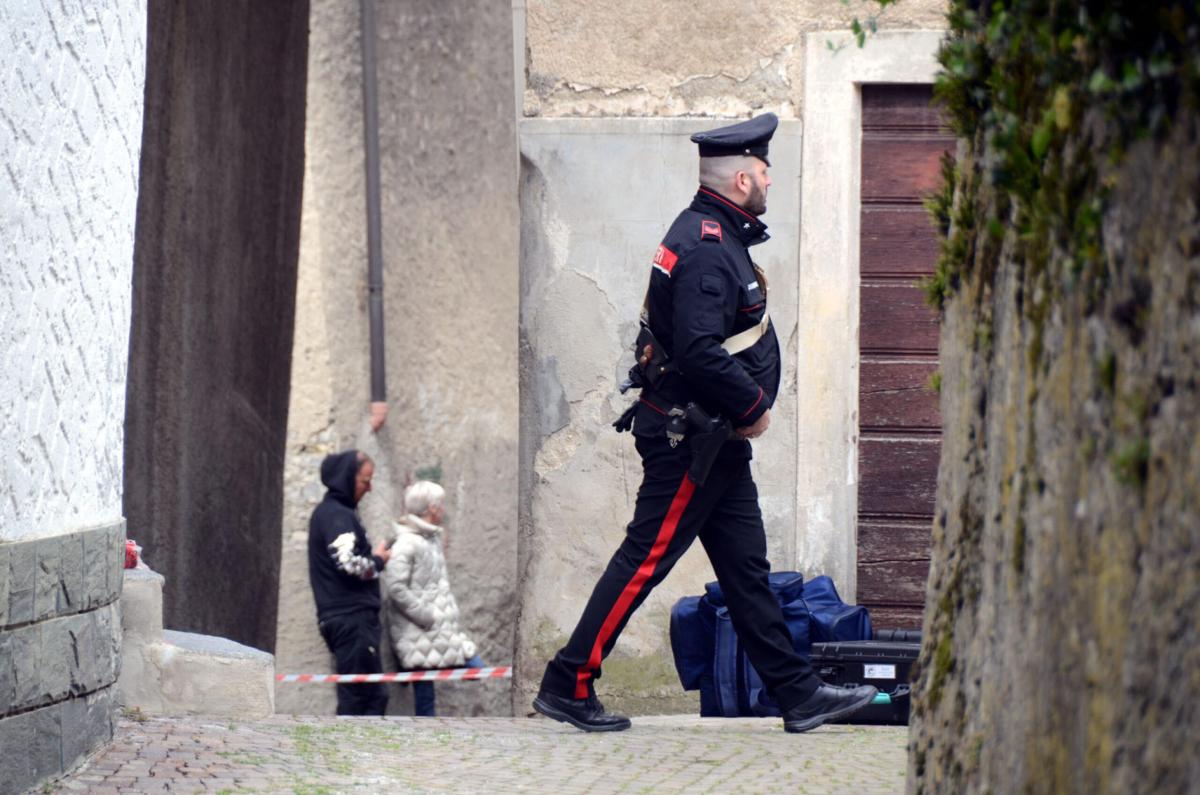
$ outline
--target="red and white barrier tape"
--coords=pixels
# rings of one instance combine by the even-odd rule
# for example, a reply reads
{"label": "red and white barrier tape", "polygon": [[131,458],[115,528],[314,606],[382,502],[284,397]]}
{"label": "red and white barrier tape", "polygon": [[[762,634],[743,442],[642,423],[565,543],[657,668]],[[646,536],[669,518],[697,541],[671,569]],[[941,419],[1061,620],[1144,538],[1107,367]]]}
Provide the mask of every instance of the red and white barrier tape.
{"label": "red and white barrier tape", "polygon": [[364,683],[471,680],[512,678],[512,666],[491,666],[493,667],[425,670],[393,673],[367,674],[279,674],[275,677],[277,682],[332,683]]}

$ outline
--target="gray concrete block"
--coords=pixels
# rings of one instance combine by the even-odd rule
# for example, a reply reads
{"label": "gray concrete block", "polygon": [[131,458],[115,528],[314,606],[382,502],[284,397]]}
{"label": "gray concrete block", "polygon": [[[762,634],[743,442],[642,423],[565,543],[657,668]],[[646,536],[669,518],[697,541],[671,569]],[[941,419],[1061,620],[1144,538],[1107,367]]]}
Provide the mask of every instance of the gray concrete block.
{"label": "gray concrete block", "polygon": [[119,600],[95,612],[95,630],[96,640],[92,680],[96,686],[107,686],[115,682],[119,673],[122,645],[121,640],[120,605]]}
{"label": "gray concrete block", "polygon": [[71,651],[71,661],[68,684],[70,693],[76,695],[90,692],[109,686],[115,682],[119,668],[119,634],[114,630],[118,626],[117,607],[115,603],[82,615],[60,620],[66,625]]}
{"label": "gray concrete block", "polygon": [[91,609],[111,601],[112,591],[109,585],[109,546],[111,542],[110,528],[102,528],[83,533],[83,575],[84,609]]}
{"label": "gray concrete block", "polygon": [[162,639],[163,624],[162,595],[164,577],[151,569],[130,569],[123,572],[124,583],[121,600],[121,624],[123,631],[129,638],[130,642],[156,642]]}
{"label": "gray concrete block", "polygon": [[[35,716],[33,712],[0,719],[0,748],[5,749],[0,755],[0,782],[4,782],[5,792],[19,792],[34,783],[30,762],[35,749],[30,747],[30,740],[34,730]],[[20,749],[15,754],[11,749]]]}
{"label": "gray concrete block", "polygon": [[105,601],[109,602],[119,598],[123,586],[125,523],[122,521],[108,528],[108,556],[107,581],[108,597]]}
{"label": "gray concrete block", "polygon": [[91,624],[89,614],[81,615],[41,622],[38,626],[40,637],[39,659],[37,665],[37,673],[40,682],[37,695],[37,703],[47,703],[63,699],[71,692],[72,668],[75,664],[72,640],[76,626]]}
{"label": "gray concrete block", "polygon": [[73,534],[63,537],[61,549],[58,601],[58,614],[63,614],[79,612],[85,609],[83,568],[84,564],[84,534]]}
{"label": "gray concrete block", "polygon": [[9,579],[9,560],[13,543],[0,543],[0,628],[9,624],[8,617],[10,584]]}
{"label": "gray concrete block", "polygon": [[61,714],[61,756],[63,769],[68,770],[81,762],[96,747],[111,740],[114,732],[115,688],[108,687],[81,698],[72,699],[63,703]]}
{"label": "gray concrete block", "polygon": [[35,543],[13,543],[9,549],[9,561],[8,572],[9,584],[8,625],[28,623],[34,621],[35,588],[37,559]]}
{"label": "gray concrete block", "polygon": [[[56,704],[8,718],[0,719],[0,747],[6,750],[0,757],[0,769],[5,775],[0,781],[4,787],[13,786],[12,792],[17,792],[39,780],[62,772],[61,755],[61,744],[60,705]],[[6,752],[13,748],[20,749],[17,754]]]}
{"label": "gray concrete block", "polygon": [[0,691],[0,715],[58,701],[111,685],[119,673],[120,658],[118,605],[114,603],[90,612],[60,617],[0,633]]}
{"label": "gray concrete block", "polygon": [[16,676],[11,633],[0,632],[0,716],[6,715],[13,711],[16,698]]}
{"label": "gray concrete block", "polygon": [[14,667],[14,690],[13,709],[22,709],[37,702],[39,689],[41,685],[40,666],[40,654],[41,628],[35,624],[5,633],[11,638]]}
{"label": "gray concrete block", "polygon": [[98,659],[102,652],[101,645],[107,646],[97,631],[97,615],[102,609],[83,614],[85,620],[81,622],[74,622],[65,634],[69,642],[69,687],[72,694],[86,693],[97,688],[99,683],[95,675]]}
{"label": "gray concrete block", "polygon": [[58,609],[58,596],[61,580],[61,564],[63,537],[57,536],[38,540],[34,545],[37,562],[34,585],[34,621],[41,621],[56,616]]}

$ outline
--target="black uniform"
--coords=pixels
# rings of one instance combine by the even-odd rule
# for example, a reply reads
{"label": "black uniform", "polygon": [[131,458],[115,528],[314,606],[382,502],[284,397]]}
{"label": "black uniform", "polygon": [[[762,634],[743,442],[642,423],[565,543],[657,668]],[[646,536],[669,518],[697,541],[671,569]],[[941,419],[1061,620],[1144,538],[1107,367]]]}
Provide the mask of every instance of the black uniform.
{"label": "black uniform", "polygon": [[[335,658],[337,674],[380,673],[382,669],[379,651],[381,638],[379,576],[385,565],[382,559],[374,555],[355,507],[355,479],[360,465],[356,450],[326,456],[321,465],[321,478],[328,491],[311,516],[308,541],[309,573],[318,615],[319,630]],[[337,685],[337,715],[384,715],[388,698],[385,686],[378,683]]]}
{"label": "black uniform", "polygon": [[602,664],[631,615],[698,536],[725,593],[734,627],[753,665],[784,709],[806,700],[820,684],[807,659],[794,652],[791,637],[768,583],[769,561],[757,490],[750,471],[751,445],[747,440],[725,442],[702,487],[686,474],[692,459],[688,441],[672,448],[665,434],[669,409],[695,401],[711,415],[726,417],[735,428],[752,425],[774,402],[780,381],[780,353],[773,327],[750,348],[731,357],[720,345],[725,340],[760,323],[768,306],[765,278],[749,257],[748,247],[768,239],[763,223],[720,195],[701,186],[690,207],[678,216],[655,254],[647,296],[645,321],[676,367],[655,389],[644,389],[633,420],[637,447],[645,472],[626,537],[599,580],[568,643],[546,667],[541,690],[565,698],[590,699]]}

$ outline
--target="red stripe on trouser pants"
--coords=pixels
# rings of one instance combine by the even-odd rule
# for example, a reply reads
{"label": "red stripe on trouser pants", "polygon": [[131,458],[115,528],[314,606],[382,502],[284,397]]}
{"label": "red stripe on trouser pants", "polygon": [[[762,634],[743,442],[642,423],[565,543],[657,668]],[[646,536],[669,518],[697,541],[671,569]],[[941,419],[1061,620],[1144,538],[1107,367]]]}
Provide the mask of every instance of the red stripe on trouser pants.
{"label": "red stripe on trouser pants", "polygon": [[657,567],[675,533],[681,517],[694,492],[695,486],[686,473],[664,519],[651,550],[645,561],[641,564],[609,612],[594,642],[586,664],[577,670],[575,697],[581,699],[588,697],[588,684],[593,672],[600,666],[603,647],[629,611],[630,607]]}

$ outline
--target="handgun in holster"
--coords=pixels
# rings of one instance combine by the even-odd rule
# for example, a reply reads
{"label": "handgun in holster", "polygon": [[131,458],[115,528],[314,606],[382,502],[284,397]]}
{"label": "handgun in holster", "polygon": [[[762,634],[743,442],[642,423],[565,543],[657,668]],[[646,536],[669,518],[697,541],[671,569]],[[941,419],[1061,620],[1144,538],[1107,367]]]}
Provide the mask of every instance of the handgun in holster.
{"label": "handgun in holster", "polygon": [[674,406],[668,416],[667,435],[673,447],[686,438],[689,442],[692,456],[692,461],[688,471],[689,478],[698,486],[703,486],[722,446],[732,436],[733,430],[730,421],[717,417],[712,417],[694,402],[689,402],[683,410]]}

